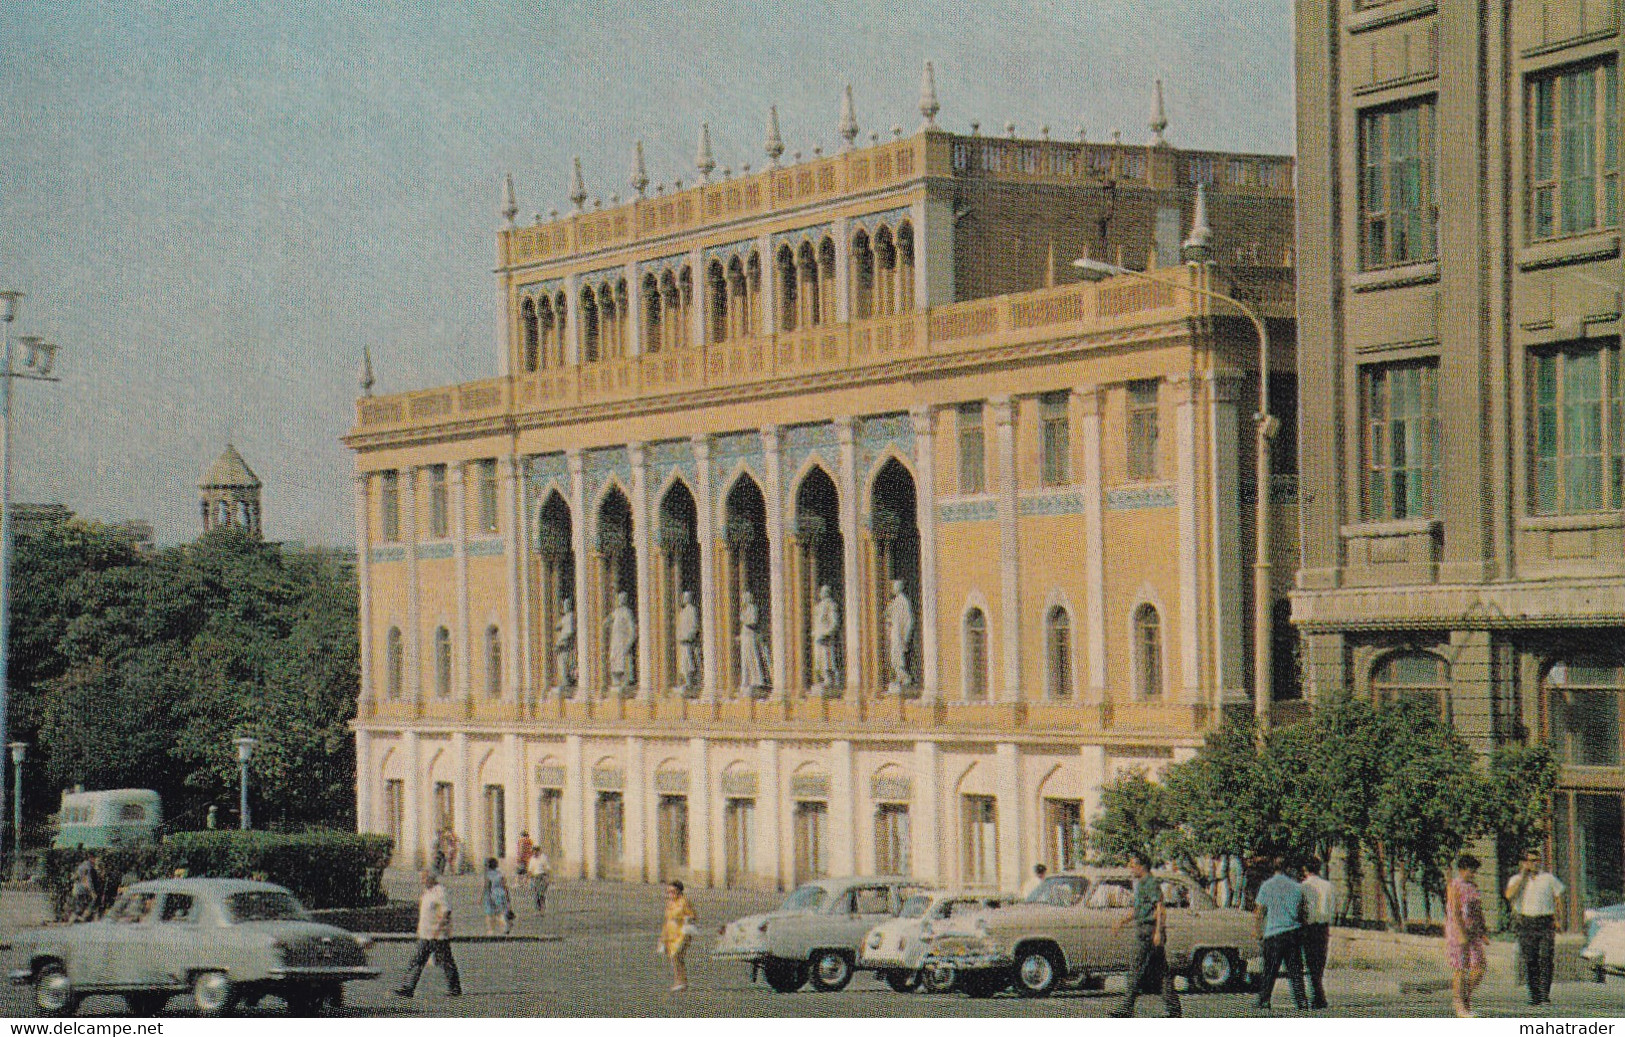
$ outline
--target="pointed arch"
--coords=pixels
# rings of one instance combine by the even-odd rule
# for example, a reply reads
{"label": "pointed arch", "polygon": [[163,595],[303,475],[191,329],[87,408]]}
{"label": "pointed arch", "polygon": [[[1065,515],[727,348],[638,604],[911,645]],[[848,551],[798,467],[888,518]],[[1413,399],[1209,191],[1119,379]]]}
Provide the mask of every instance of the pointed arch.
{"label": "pointed arch", "polygon": [[539,353],[539,327],[536,303],[534,299],[526,297],[521,304],[522,350],[522,366],[525,373],[533,373],[538,369]]}

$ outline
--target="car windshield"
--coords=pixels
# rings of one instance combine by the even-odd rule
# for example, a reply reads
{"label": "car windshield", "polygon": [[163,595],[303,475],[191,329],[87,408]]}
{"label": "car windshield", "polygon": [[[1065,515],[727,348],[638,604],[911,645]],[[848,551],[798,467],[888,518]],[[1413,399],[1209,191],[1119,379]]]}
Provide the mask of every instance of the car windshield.
{"label": "car windshield", "polygon": [[1076,903],[1086,891],[1088,883],[1086,879],[1075,876],[1051,876],[1045,880],[1028,895],[1025,902],[1058,906],[1070,906]]}
{"label": "car windshield", "polygon": [[816,912],[828,897],[825,889],[818,886],[810,885],[801,887],[792,892],[782,904],[779,910],[789,912]]}
{"label": "car windshield", "polygon": [[304,910],[297,900],[288,892],[263,890],[232,894],[226,901],[233,921],[239,923],[259,921],[296,920],[305,918]]}
{"label": "car windshield", "polygon": [[905,918],[918,918],[924,915],[931,902],[931,897],[923,895],[909,897],[903,906],[900,917]]}

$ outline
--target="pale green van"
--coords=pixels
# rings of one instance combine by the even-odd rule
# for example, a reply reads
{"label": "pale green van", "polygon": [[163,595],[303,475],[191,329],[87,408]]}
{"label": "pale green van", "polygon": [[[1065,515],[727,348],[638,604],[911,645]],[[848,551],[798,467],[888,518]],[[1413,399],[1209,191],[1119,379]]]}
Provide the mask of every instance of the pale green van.
{"label": "pale green van", "polygon": [[63,792],[52,844],[54,848],[112,848],[157,840],[162,820],[161,798],[156,791],[145,789],[115,789],[111,790]]}

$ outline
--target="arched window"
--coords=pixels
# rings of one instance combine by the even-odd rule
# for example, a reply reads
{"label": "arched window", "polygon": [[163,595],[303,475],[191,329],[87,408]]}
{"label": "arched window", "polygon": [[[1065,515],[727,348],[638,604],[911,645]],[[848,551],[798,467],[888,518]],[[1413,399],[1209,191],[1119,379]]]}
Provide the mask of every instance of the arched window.
{"label": "arched window", "polygon": [[591,287],[583,288],[581,296],[582,345],[584,362],[595,362],[601,359],[600,346],[600,332],[598,306],[595,292]]}
{"label": "arched window", "polygon": [[762,266],[759,254],[753,251],[746,265],[746,292],[745,333],[747,337],[761,334],[761,306]]}
{"label": "arched window", "polygon": [[386,697],[391,700],[398,700],[402,695],[403,657],[402,635],[399,627],[390,627],[386,636],[386,656],[385,660],[386,682]]}
{"label": "arched window", "polygon": [[836,279],[836,251],[834,241],[826,236],[820,243],[818,254],[818,314],[813,323],[829,323],[836,319],[835,289]]}
{"label": "arched window", "polygon": [[556,366],[563,366],[568,355],[567,336],[567,296],[561,291],[556,295],[554,303],[554,319],[556,355],[551,362]]}
{"label": "arched window", "polygon": [[798,322],[797,287],[797,274],[794,256],[789,246],[785,246],[778,252],[779,288],[779,325],[781,331],[789,332],[797,329]]}
{"label": "arched window", "polygon": [[433,639],[434,651],[434,684],[436,696],[442,698],[450,697],[452,661],[450,637],[446,627],[436,627]]}
{"label": "arched window", "polygon": [[874,315],[882,317],[893,315],[896,305],[896,253],[889,228],[882,226],[876,234],[874,246],[875,287]]}
{"label": "arched window", "polygon": [[1576,656],[1556,662],[1548,672],[1544,684],[1545,719],[1549,742],[1561,763],[1573,766],[1620,766],[1621,756],[1622,713],[1625,709],[1625,669],[1613,660],[1591,656]]}
{"label": "arched window", "polygon": [[620,355],[617,337],[618,322],[616,305],[613,291],[609,283],[599,285],[598,293],[599,353],[601,359],[615,359]]}
{"label": "arched window", "polygon": [[538,366],[539,338],[538,317],[534,300],[528,298],[523,301],[521,308],[522,337],[523,341],[523,366],[526,373],[536,372]]}
{"label": "arched window", "polygon": [[1412,699],[1426,702],[1445,719],[1449,719],[1450,666],[1443,658],[1424,652],[1404,652],[1390,655],[1383,659],[1372,672],[1373,697],[1379,706]]}
{"label": "arched window", "polygon": [[1160,618],[1155,606],[1144,604],[1138,608],[1134,615],[1133,629],[1137,691],[1142,699],[1155,700],[1161,698],[1163,690],[1163,674]]}
{"label": "arched window", "polygon": [[502,685],[502,647],[499,627],[493,624],[487,627],[485,639],[486,657],[486,690],[489,698],[495,699],[501,697]]}
{"label": "arched window", "polygon": [[896,241],[898,290],[897,289],[898,313],[911,312],[915,307],[915,285],[914,238],[911,224],[903,223],[898,229]]}
{"label": "arched window", "polygon": [[646,274],[642,283],[642,295],[644,310],[644,319],[641,348],[644,353],[657,353],[661,351],[662,319],[662,309],[661,296],[658,284],[653,274]]}
{"label": "arched window", "polygon": [[679,316],[676,342],[678,348],[686,348],[690,343],[689,320],[694,308],[694,275],[690,268],[684,267],[678,278],[679,298]]}
{"label": "arched window", "polygon": [[852,307],[854,320],[868,320],[873,314],[873,302],[875,273],[874,266],[874,256],[867,233],[860,228],[854,236],[852,243]]}
{"label": "arched window", "polygon": [[551,300],[544,295],[538,302],[537,307],[540,346],[538,367],[560,367],[562,354],[561,346],[562,334],[558,327]]}
{"label": "arched window", "polygon": [[708,342],[719,343],[726,342],[729,337],[728,314],[728,289],[722,265],[718,262],[712,262],[707,270],[708,327]]}
{"label": "arched window", "polygon": [[987,700],[988,684],[988,666],[987,627],[985,615],[980,608],[974,608],[967,613],[964,621],[963,640],[964,692],[967,701],[978,702]]}
{"label": "arched window", "polygon": [[1063,699],[1072,695],[1072,653],[1070,615],[1064,607],[1057,606],[1050,610],[1046,622],[1047,692],[1052,699]]}

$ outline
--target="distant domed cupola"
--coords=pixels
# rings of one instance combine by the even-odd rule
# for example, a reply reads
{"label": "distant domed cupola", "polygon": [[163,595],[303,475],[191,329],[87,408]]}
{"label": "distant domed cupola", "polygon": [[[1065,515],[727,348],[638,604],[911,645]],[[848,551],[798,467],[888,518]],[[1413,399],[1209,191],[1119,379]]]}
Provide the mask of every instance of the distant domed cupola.
{"label": "distant domed cupola", "polygon": [[200,510],[205,534],[219,527],[234,527],[243,529],[256,540],[262,537],[260,492],[263,485],[233,445],[228,444],[224,451],[210,466],[200,481]]}

